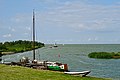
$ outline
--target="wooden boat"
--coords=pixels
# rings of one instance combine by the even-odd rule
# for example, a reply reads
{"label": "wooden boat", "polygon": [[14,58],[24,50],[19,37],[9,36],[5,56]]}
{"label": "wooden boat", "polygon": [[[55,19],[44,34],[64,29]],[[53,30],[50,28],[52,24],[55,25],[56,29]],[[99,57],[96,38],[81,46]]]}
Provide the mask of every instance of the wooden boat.
{"label": "wooden boat", "polygon": [[[40,63],[44,64],[45,67],[47,67],[47,69],[51,70],[64,71],[68,71],[68,67],[67,64],[58,63],[56,62],[42,61],[36,61],[38,60],[35,61],[35,16],[34,11],[33,12],[33,62],[37,63],[38,64],[42,64]],[[56,42],[53,47],[58,47],[56,44]]]}
{"label": "wooden boat", "polygon": [[[30,63],[29,60],[27,58],[23,58],[21,62],[23,62],[21,63],[27,62],[28,66],[33,66],[33,63],[35,63],[34,67],[36,64],[36,66],[41,65],[42,65],[46,68],[50,70],[64,71],[68,71],[68,67],[67,64],[65,64],[54,62],[44,61],[40,61],[36,60],[35,49],[35,14],[33,10],[33,59]],[[56,42],[53,47],[58,47],[56,44]],[[32,63],[31,64],[31,62],[32,62]],[[39,67],[40,67],[41,66],[39,66]]]}
{"label": "wooden boat", "polygon": [[83,71],[81,72],[64,72],[65,74],[74,75],[82,75],[82,77],[84,77],[90,73],[92,71]]}
{"label": "wooden boat", "polygon": [[[3,62],[3,64],[10,65],[16,65],[21,66],[28,67],[36,69],[45,69],[59,71],[68,71],[68,67],[67,64],[64,64],[56,62],[44,61],[40,60],[36,60],[35,49],[35,15],[33,10],[33,46],[32,44],[33,48],[33,60],[31,60],[27,57],[22,57],[19,62],[11,62],[7,63]],[[56,46],[58,45],[54,46],[54,47],[58,47]]]}

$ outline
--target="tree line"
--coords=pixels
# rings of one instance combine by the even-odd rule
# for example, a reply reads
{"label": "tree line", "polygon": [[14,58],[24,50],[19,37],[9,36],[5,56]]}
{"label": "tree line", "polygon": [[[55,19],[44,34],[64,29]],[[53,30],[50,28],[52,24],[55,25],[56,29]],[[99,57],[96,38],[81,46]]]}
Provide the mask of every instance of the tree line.
{"label": "tree line", "polygon": [[[14,52],[14,53],[18,52],[22,52],[32,50],[33,48],[32,43],[33,45],[33,41],[29,41],[25,40],[24,41],[22,40],[18,40],[18,41],[4,42],[5,43],[0,42],[0,53],[5,52]],[[35,41],[35,46],[36,50],[38,48],[44,47],[44,43],[39,42]]]}

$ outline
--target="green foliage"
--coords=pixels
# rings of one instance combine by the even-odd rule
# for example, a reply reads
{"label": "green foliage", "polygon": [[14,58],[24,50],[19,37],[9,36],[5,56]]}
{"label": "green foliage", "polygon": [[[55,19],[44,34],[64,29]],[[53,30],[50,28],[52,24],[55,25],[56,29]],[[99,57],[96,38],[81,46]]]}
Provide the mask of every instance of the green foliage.
{"label": "green foliage", "polygon": [[117,56],[120,56],[120,55],[119,51],[118,53],[110,52],[112,53],[108,52],[93,52],[87,55],[91,58],[93,58],[106,59],[116,58],[120,58]]}
{"label": "green foliage", "polygon": [[68,75],[61,72],[50,71],[46,70],[40,70],[28,68],[24,67],[14,66],[0,65],[0,80],[109,80],[107,79],[98,78],[92,77],[80,77]]}
{"label": "green foliage", "polygon": [[6,50],[7,50],[7,49],[5,45],[2,44],[4,43],[0,43],[0,52],[2,52]]}
{"label": "green foliage", "polygon": [[2,55],[0,51],[0,62],[2,59],[2,57],[1,59]]}
{"label": "green foliage", "polygon": [[[32,41],[28,41],[24,40],[25,41],[20,40],[16,41],[8,42],[0,43],[0,52],[16,52],[14,53],[19,52],[29,51],[33,49],[33,45],[32,47],[33,42]],[[35,42],[35,46],[36,50],[38,48],[40,48],[44,46],[44,44],[39,42]]]}
{"label": "green foliage", "polygon": [[0,58],[2,55],[0,51],[0,53]]}

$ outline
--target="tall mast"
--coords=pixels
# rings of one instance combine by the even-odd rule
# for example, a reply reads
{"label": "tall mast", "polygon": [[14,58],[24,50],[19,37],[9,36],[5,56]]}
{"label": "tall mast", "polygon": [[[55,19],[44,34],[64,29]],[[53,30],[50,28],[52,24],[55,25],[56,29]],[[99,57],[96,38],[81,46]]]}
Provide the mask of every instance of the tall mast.
{"label": "tall mast", "polygon": [[33,60],[35,60],[35,14],[33,9],[33,46],[32,44],[33,48]]}

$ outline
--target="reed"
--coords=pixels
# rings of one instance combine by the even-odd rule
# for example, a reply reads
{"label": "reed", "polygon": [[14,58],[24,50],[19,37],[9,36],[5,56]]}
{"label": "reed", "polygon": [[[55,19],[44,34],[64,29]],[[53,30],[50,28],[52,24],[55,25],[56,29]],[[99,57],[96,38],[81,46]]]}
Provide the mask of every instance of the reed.
{"label": "reed", "polygon": [[91,52],[91,53],[87,55],[91,58],[106,59],[119,59],[120,57],[120,52],[114,53],[116,52]]}

